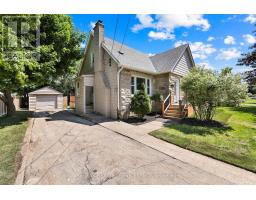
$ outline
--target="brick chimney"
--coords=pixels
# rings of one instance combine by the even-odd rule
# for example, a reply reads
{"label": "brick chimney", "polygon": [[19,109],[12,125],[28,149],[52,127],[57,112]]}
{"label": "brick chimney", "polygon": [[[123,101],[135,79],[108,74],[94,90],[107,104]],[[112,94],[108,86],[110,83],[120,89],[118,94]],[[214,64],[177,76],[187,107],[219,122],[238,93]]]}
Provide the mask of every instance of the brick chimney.
{"label": "brick chimney", "polygon": [[101,45],[104,40],[104,25],[102,21],[100,20],[98,20],[93,30],[94,30],[94,49],[95,65],[94,64],[95,68],[94,71],[97,72],[97,71],[101,71],[103,70],[102,65],[103,56],[102,53],[102,49]]}

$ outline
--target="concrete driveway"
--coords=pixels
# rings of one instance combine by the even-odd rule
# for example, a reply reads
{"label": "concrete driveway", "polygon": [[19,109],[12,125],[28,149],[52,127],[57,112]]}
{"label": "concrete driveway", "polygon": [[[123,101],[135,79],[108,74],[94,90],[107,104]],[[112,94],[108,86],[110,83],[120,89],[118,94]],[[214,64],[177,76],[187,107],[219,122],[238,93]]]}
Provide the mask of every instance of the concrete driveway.
{"label": "concrete driveway", "polygon": [[141,143],[127,137],[121,135],[110,129],[76,116],[69,112],[63,111],[49,116],[39,117],[32,119],[30,128],[28,129],[26,137],[27,141],[25,151],[23,148],[24,159],[16,181],[17,184],[231,184],[233,183],[224,178],[167,155],[151,148]]}

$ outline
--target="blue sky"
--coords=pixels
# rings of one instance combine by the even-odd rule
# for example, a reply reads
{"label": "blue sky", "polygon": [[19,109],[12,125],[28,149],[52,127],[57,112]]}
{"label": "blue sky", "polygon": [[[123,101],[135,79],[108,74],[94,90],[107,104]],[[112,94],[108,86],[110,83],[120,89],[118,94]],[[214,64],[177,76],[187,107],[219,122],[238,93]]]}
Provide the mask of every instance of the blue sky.
{"label": "blue sky", "polygon": [[105,35],[113,39],[117,16],[119,20],[117,25],[116,40],[123,41],[124,33],[129,20],[129,24],[124,43],[131,47],[139,50],[147,54],[153,54],[165,51],[181,44],[189,43],[196,63],[215,70],[219,70],[225,66],[233,67],[234,72],[242,72],[249,69],[241,66],[236,66],[237,60],[240,56],[240,54],[248,51],[248,47],[255,43],[256,39],[253,35],[252,31],[256,28],[252,25],[256,23],[256,15],[218,15],[212,14],[214,15],[71,15],[75,27],[85,32],[89,32],[93,25],[98,19],[102,20],[105,26]]}

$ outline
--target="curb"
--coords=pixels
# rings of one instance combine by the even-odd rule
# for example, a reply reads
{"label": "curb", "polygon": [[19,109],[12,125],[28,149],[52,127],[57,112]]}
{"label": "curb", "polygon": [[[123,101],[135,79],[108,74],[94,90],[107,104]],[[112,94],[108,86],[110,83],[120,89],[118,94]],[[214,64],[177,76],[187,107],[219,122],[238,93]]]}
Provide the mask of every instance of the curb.
{"label": "curb", "polygon": [[34,122],[35,119],[34,118],[30,118],[28,121],[28,127],[25,134],[23,141],[23,142],[20,153],[21,153],[22,159],[21,163],[22,162],[17,174],[16,179],[14,184],[17,185],[22,185],[24,184],[25,172],[27,165],[28,155],[29,149],[31,138],[32,133],[32,129]]}

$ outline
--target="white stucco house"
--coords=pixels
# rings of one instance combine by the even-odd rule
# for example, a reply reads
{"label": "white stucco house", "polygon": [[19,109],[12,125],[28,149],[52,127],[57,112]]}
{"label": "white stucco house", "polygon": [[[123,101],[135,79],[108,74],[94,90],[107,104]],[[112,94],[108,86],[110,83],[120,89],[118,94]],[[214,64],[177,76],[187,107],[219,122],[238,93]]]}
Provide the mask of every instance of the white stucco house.
{"label": "white stucco house", "polygon": [[183,99],[183,93],[180,88],[180,84],[182,77],[186,75],[195,64],[188,44],[183,45],[152,56],[143,53],[104,36],[104,24],[99,20],[90,34],[85,51],[78,76],[76,80],[76,111],[80,114],[84,114],[93,111],[112,118],[123,117],[127,116],[132,95],[141,88],[143,83],[146,87],[146,92],[151,95],[158,91],[164,96],[165,100],[163,104],[163,111],[167,115],[175,112],[174,108]]}

